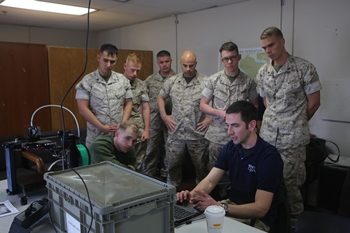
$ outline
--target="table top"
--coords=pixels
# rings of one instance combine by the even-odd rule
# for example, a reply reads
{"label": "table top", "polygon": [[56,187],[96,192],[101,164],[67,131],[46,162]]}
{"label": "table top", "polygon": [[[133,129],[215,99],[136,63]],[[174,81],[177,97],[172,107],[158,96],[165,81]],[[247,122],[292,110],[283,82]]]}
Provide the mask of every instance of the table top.
{"label": "table top", "polygon": [[11,203],[19,212],[14,214],[3,217],[0,217],[0,222],[1,230],[5,229],[9,230],[13,220],[14,219],[16,215],[23,211],[34,201],[40,200],[45,194],[46,193],[40,192],[36,194],[30,195],[28,197],[27,205],[21,205],[20,200],[20,195],[22,194],[16,195],[8,195],[6,191],[8,187],[7,182],[7,180],[0,180],[0,202],[5,202],[3,201],[9,200]]}
{"label": "table top", "polygon": [[[225,217],[223,226],[223,230],[222,233],[230,233],[234,232],[245,233],[260,233],[264,232],[260,230],[247,225],[227,217]],[[197,221],[194,221],[190,224],[186,225],[182,225],[176,228],[175,229],[175,233],[205,233],[207,232],[207,228],[205,219],[201,219]]]}
{"label": "table top", "polygon": [[[0,202],[4,201],[9,200],[16,209],[20,212],[24,211],[33,201],[40,200],[45,194],[42,193],[28,197],[28,205],[21,205],[19,195],[7,195],[6,191],[7,187],[7,180],[0,180]],[[236,221],[230,218],[225,217],[223,229],[222,233],[234,232],[247,233],[259,233],[264,232],[257,229]],[[198,220],[194,220],[191,224],[183,225],[175,228],[175,233],[202,233],[207,232],[206,222],[204,218]],[[46,219],[40,223],[40,225],[33,229],[32,233],[39,232],[44,232],[48,233],[55,232],[48,219]],[[6,233],[8,229],[9,230],[13,220],[17,214],[14,214],[3,217],[0,217],[0,222],[1,230],[5,230]]]}

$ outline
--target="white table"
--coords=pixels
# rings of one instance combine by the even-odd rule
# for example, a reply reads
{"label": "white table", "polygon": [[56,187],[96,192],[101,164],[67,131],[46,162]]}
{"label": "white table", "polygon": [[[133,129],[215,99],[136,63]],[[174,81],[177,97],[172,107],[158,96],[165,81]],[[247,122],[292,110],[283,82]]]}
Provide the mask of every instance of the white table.
{"label": "white table", "polygon": [[[265,232],[247,225],[239,222],[227,217],[225,217],[222,233],[260,233]],[[186,225],[182,225],[178,227],[175,229],[175,233],[206,233],[207,231],[206,220],[204,219],[200,219],[202,220],[194,221],[190,224]]]}
{"label": "white table", "polygon": [[[17,208],[19,212],[24,211],[33,201],[40,200],[44,194],[40,194],[33,196],[28,196],[28,204],[23,206],[20,204],[20,200],[18,195],[14,195],[10,196],[6,194],[7,184],[7,180],[0,180],[0,202],[7,200],[11,202],[13,206]],[[230,233],[234,232],[245,233],[260,233],[264,232],[254,228],[236,221],[232,219],[224,217],[225,219],[222,233]],[[206,233],[207,231],[206,222],[203,218],[199,220],[195,220],[190,224],[186,225],[182,225],[176,228],[175,229],[175,233]],[[0,232],[8,232],[14,218],[17,214],[6,216],[0,218]],[[47,218],[37,227],[32,231],[33,233],[38,232],[54,233],[54,230],[50,224],[49,220]]]}
{"label": "white table", "polygon": [[0,217],[0,232],[8,232],[9,229],[15,216],[26,209],[29,205],[31,203],[34,201],[40,200],[44,195],[43,193],[34,195],[28,197],[28,200],[27,205],[21,205],[20,203],[20,199],[19,195],[8,195],[6,192],[7,187],[8,189],[7,180],[0,180],[0,202],[5,202],[3,201],[9,200],[12,204],[19,212],[15,214],[9,215],[4,217]]}

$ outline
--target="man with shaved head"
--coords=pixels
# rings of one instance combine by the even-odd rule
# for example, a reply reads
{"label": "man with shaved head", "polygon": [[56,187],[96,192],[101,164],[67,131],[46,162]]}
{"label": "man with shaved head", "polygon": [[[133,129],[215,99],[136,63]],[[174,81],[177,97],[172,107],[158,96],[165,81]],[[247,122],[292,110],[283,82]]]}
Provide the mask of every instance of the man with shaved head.
{"label": "man with shaved head", "polygon": [[[166,80],[157,98],[159,110],[161,117],[168,129],[168,139],[166,143],[166,166],[168,174],[167,178],[167,182],[177,187],[182,180],[182,167],[185,160],[186,151],[190,156],[195,169],[197,183],[207,175],[207,170],[206,165],[208,161],[208,157],[207,150],[208,142],[204,137],[206,131],[212,119],[200,111],[200,105],[201,93],[204,87],[204,83],[207,77],[196,71],[197,60],[194,51],[185,51],[181,57],[180,63],[182,72]],[[172,101],[172,111],[171,115],[167,115],[165,108],[165,98],[170,97]]]}

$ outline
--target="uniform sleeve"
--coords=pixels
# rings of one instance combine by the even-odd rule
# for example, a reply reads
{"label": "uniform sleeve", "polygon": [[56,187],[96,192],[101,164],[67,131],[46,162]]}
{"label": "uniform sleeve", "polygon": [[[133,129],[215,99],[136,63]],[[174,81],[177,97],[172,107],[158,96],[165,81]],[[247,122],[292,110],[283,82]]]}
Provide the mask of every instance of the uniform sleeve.
{"label": "uniform sleeve", "polygon": [[127,80],[125,83],[125,92],[126,90],[124,97],[124,99],[132,99],[133,97],[132,91],[131,88],[130,82]]}
{"label": "uniform sleeve", "polygon": [[202,96],[203,96],[208,99],[212,99],[213,97],[214,89],[213,82],[213,78],[209,77],[210,78],[206,79],[205,86],[202,92]]}
{"label": "uniform sleeve", "polygon": [[169,97],[171,88],[173,82],[172,80],[174,79],[170,78],[168,79],[164,82],[163,86],[160,91],[159,94],[160,95],[164,98],[165,98]]}
{"label": "uniform sleeve", "polygon": [[260,96],[264,98],[265,96],[266,98],[266,94],[263,89],[263,73],[265,65],[263,65],[259,70],[257,76],[256,75],[257,85],[257,92]]}
{"label": "uniform sleeve", "polygon": [[76,86],[76,95],[75,97],[76,99],[89,100],[90,96],[90,93],[91,89],[88,85],[85,79],[82,79]]}
{"label": "uniform sleeve", "polygon": [[149,99],[148,90],[144,82],[141,80],[142,87],[141,88],[141,98],[142,102],[147,102],[151,101]]}
{"label": "uniform sleeve", "polygon": [[257,86],[255,82],[252,78],[249,78],[249,99],[250,101],[254,100],[258,97],[257,90]]}
{"label": "uniform sleeve", "polygon": [[314,93],[321,90],[322,88],[317,71],[315,67],[315,66],[310,63],[309,63],[307,67],[303,78],[304,82],[304,90],[307,95]]}

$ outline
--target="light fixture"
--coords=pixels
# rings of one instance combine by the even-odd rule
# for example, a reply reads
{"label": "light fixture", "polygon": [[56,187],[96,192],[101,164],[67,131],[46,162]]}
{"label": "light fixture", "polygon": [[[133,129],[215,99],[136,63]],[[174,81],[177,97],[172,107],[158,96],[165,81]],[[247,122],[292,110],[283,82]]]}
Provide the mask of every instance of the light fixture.
{"label": "light fixture", "polygon": [[[79,15],[83,15],[88,13],[88,8],[73,6],[55,3],[46,2],[33,0],[5,0],[0,3],[0,6],[14,7],[17,8],[32,10],[49,12],[56,13],[64,14]],[[96,11],[95,9],[90,9],[90,13]]]}

